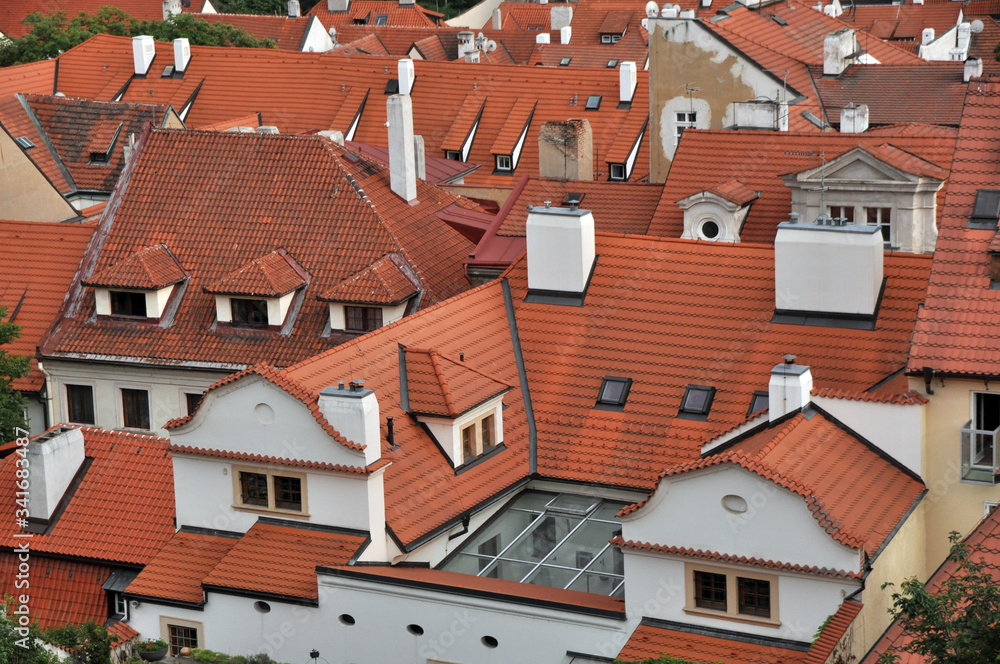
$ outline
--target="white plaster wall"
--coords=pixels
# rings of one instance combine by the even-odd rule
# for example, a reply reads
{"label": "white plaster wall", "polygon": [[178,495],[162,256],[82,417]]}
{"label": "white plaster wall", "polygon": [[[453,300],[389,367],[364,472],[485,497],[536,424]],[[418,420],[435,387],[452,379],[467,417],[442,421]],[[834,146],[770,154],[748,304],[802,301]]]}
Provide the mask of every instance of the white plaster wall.
{"label": "white plaster wall", "polygon": [[485,417],[492,412],[495,418],[497,433],[497,442],[503,442],[502,398],[497,400],[483,404],[457,419],[421,416],[419,420],[426,425],[456,466],[463,464],[461,429],[470,424]]}
{"label": "white plaster wall", "polygon": [[[921,58],[932,61],[949,61],[954,59],[951,54],[952,49],[956,48],[958,44],[958,23],[948,30],[937,36],[933,41],[928,44],[921,44],[918,48],[918,53]],[[963,51],[963,55],[956,59],[963,60],[969,55],[967,46]]]}
{"label": "white plaster wall", "polygon": [[153,291],[146,291],[146,307],[148,317],[155,318],[160,318],[175,287],[173,284],[164,288]]}
{"label": "white plaster wall", "polygon": [[925,409],[923,405],[900,405],[821,397],[813,397],[815,403],[915,473],[922,476],[923,423]]}
{"label": "white plaster wall", "polygon": [[353,466],[366,465],[364,454],[347,448],[334,440],[324,431],[304,404],[264,379],[248,377],[209,393],[203,401],[195,418],[187,424],[171,432],[171,439],[175,444],[197,447]]}
{"label": "white plaster wall", "polygon": [[[682,112],[697,112],[696,122],[693,128],[700,129],[706,129],[712,126],[711,108],[709,102],[703,99],[689,96],[676,96],[665,103],[659,115],[661,145],[663,152],[671,161],[679,143],[676,137],[676,131],[678,124],[675,113]],[[690,124],[684,123],[685,128],[689,128]]]}
{"label": "white plaster wall", "polygon": [[505,505],[510,501],[512,496],[491,505],[470,517],[468,532],[449,540],[449,536],[457,535],[462,529],[461,524],[457,525],[421,546],[408,554],[401,554],[392,560],[394,565],[400,562],[424,562],[433,567],[438,565],[449,554],[456,550]]}
{"label": "white plaster wall", "polygon": [[[807,507],[803,498],[740,467],[727,464],[662,480],[649,503],[637,512],[623,519],[623,539],[697,549],[782,562],[851,571],[859,571],[859,552],[838,543],[821,527]],[[728,494],[739,495],[747,501],[749,508],[744,514],[732,514],[722,507],[722,498]]]}
{"label": "white plaster wall", "polygon": [[[846,595],[860,587],[857,582],[804,575],[779,573],[767,568],[742,568],[751,572],[773,574],[778,577],[778,587],[771,592],[777,598],[780,626],[775,627],[686,613],[684,607],[686,602],[685,581],[685,559],[676,558],[624,549],[626,606],[629,616],[638,615],[757,635],[809,642],[827,617],[836,611]],[[713,561],[690,559],[690,562],[718,567],[738,572],[741,568],[737,566],[720,564]]]}
{"label": "white plaster wall", "polygon": [[[236,510],[233,506],[235,500],[232,461],[174,453],[173,460],[177,525],[241,532],[245,532],[262,516],[273,517],[324,525],[368,531],[369,527],[368,489],[365,477],[321,472],[304,472],[297,468],[286,469],[306,476],[305,487],[309,519],[277,513]],[[279,471],[281,466],[235,462],[238,466],[249,466]]]}
{"label": "white plaster wall", "polygon": [[46,370],[52,375],[51,389],[53,401],[54,424],[68,421],[68,412],[66,402],[66,384],[81,384],[93,386],[94,392],[96,427],[115,430],[121,426],[121,401],[117,386],[124,385],[150,390],[150,416],[153,435],[166,435],[166,431],[161,428],[168,420],[188,414],[184,392],[200,393],[213,383],[226,376],[229,372],[158,368],[82,362],[68,362],[49,359],[45,361]]}
{"label": "white plaster wall", "polygon": [[326,52],[334,49],[334,44],[327,31],[316,16],[311,16],[306,31],[301,50],[305,52]]}

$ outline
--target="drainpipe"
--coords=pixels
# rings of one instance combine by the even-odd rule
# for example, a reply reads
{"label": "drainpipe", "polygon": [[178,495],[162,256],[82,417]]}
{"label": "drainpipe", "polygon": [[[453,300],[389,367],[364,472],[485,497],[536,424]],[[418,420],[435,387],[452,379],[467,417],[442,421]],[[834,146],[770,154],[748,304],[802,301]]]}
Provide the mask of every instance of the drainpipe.
{"label": "drainpipe", "polygon": [[45,421],[43,430],[48,430],[53,424],[55,420],[54,413],[53,396],[52,377],[45,369],[42,362],[38,360],[37,365],[38,369],[42,372],[45,379],[44,386],[44,399],[45,405],[44,409],[45,417]]}

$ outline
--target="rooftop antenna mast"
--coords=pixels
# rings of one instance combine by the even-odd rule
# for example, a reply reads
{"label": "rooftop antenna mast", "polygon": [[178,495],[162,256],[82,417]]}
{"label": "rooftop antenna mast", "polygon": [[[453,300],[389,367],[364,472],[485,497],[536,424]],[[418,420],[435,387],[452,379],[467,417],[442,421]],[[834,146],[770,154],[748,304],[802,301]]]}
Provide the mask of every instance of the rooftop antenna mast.
{"label": "rooftop antenna mast", "polygon": [[813,158],[817,157],[821,158],[821,171],[820,169],[821,181],[819,190],[820,192],[820,209],[819,218],[826,214],[825,209],[825,193],[828,189],[825,183],[825,151],[816,152],[806,151],[786,151],[786,154],[792,156]]}
{"label": "rooftop antenna mast", "polygon": [[694,112],[693,105],[693,93],[700,91],[700,88],[693,85],[695,84],[688,82],[685,87],[685,91],[689,98],[689,111],[693,113]]}

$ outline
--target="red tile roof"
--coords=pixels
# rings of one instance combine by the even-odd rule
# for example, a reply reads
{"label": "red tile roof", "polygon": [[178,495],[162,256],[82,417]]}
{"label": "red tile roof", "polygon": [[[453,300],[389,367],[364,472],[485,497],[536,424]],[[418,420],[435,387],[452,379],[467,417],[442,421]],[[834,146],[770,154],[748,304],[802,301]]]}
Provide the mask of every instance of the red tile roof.
{"label": "red tile roof", "polygon": [[319,2],[310,10],[309,15],[318,17],[325,27],[349,25],[362,20],[369,24],[374,24],[376,17],[381,14],[386,15],[386,27],[393,27],[434,26],[435,22],[429,14],[433,14],[416,3],[409,5],[404,5],[395,0],[350,0],[348,10],[344,12],[328,12],[326,2]]}
{"label": "red tile roof", "polygon": [[843,13],[838,19],[859,30],[865,30],[882,39],[899,40],[914,40],[920,44],[923,28],[933,28],[938,37],[958,24],[962,11],[958,6],[947,4],[902,4],[898,5],[858,5]]}
{"label": "red tile roof", "polygon": [[275,297],[282,296],[306,285],[307,281],[302,269],[289,254],[281,248],[251,260],[224,276],[203,286],[206,293],[217,294]]}
{"label": "red tile roof", "polygon": [[[786,220],[792,210],[790,190],[780,176],[809,170],[821,166],[819,154],[824,152],[827,163],[859,146],[881,159],[886,159],[899,168],[931,173],[935,177],[944,178],[951,167],[955,146],[955,129],[942,127],[909,130],[904,126],[867,134],[849,134],[829,133],[805,134],[789,132],[691,130],[685,132],[674,158],[660,201],[649,227],[648,234],[679,238],[683,231],[683,213],[676,202],[704,190],[707,184],[736,178],[749,189],[762,192],[760,198],[754,201],[742,228],[741,241],[773,243],[778,222]],[[944,203],[944,188],[938,196],[939,216]],[[748,158],[755,166],[747,170]]]}
{"label": "red tile roof", "polygon": [[686,660],[702,662],[715,662],[719,664],[795,664],[805,661],[807,652],[777,645],[767,645],[759,641],[746,638],[729,638],[709,632],[694,630],[678,624],[662,624],[647,619],[640,623],[618,656],[622,659],[633,660],[655,660],[664,654]]}
{"label": "red tile roof", "polygon": [[282,525],[259,520],[236,543],[205,577],[202,582],[206,590],[214,587],[310,600],[316,600],[319,595],[315,567],[344,565],[366,544],[366,538],[355,534],[347,534],[320,529]]}
{"label": "red tile roof", "polygon": [[202,581],[212,570],[239,542],[238,538],[182,531],[176,533],[155,555],[125,590],[130,595],[169,600],[201,605],[205,602]]}
{"label": "red tile roof", "polygon": [[200,131],[224,131],[238,127],[244,127],[257,128],[260,124],[260,120],[256,112],[242,117],[225,120],[215,123],[194,128]]}
{"label": "red tile roof", "polygon": [[[30,616],[43,629],[71,624],[78,625],[90,620],[102,625],[108,615],[108,598],[101,585],[109,578],[113,568],[109,566],[31,555],[29,562],[30,601],[29,606]],[[15,597],[27,591],[15,587],[15,572],[19,563],[17,553],[0,551],[0,569],[5,571],[0,576],[0,597],[10,594]],[[29,546],[33,547],[34,540],[21,540],[29,542]]]}
{"label": "red tile roof", "polygon": [[[5,321],[11,320],[21,327],[21,335],[4,348],[17,355],[34,356],[36,346],[59,312],[94,230],[92,225],[0,221],[0,307],[7,308]],[[45,382],[33,358],[31,374],[13,382],[14,389],[38,392]]]}
{"label": "red tile roof", "polygon": [[214,24],[219,23],[227,24],[245,31],[258,39],[269,39],[275,42],[275,47],[284,50],[298,51],[301,49],[310,20],[308,16],[292,19],[284,15],[276,16],[237,14],[208,13],[196,15],[198,19],[202,19]]}
{"label": "red tile roof", "polygon": [[26,137],[35,146],[24,151],[29,158],[48,179],[57,190],[65,195],[75,189],[70,176],[55,149],[44,133],[36,124],[24,95],[17,94],[0,97],[0,123],[12,138]]}
{"label": "red tile roof", "polygon": [[916,391],[910,390],[900,393],[868,391],[853,391],[838,389],[827,388],[815,388],[811,391],[813,396],[829,398],[901,405],[920,405],[928,403],[928,400]]}
{"label": "red tile roof", "polygon": [[[31,540],[31,549],[39,553],[137,565],[146,564],[173,535],[175,510],[172,464],[167,439],[121,432],[114,432],[83,428],[86,454],[93,462],[65,510],[47,534],[35,534]],[[17,456],[11,455],[0,461],[0,507],[14,510],[14,462]],[[2,526],[3,547],[15,547],[21,541],[13,536],[16,528],[12,520]]]}
{"label": "red tile roof", "polygon": [[[107,0],[48,0],[42,5],[36,0],[5,0],[0,6],[0,31],[9,37],[17,39],[27,33],[29,28],[21,22],[24,18],[35,11],[47,15],[60,11],[66,12],[68,16],[72,17],[81,12],[93,14],[102,7],[108,5]],[[134,18],[141,20],[163,20],[162,2],[158,0],[115,0],[114,6],[124,11]],[[197,11],[204,3],[199,0],[193,0],[191,8],[186,8],[181,11]]]}
{"label": "red tile roof", "polygon": [[[994,508],[991,512],[964,541],[970,549],[970,560],[977,560],[985,565],[987,573],[992,575],[996,582],[1000,583],[1000,509]],[[891,624],[881,638],[862,660],[860,664],[878,664],[883,656],[889,653],[897,655],[899,664],[923,664],[929,660],[921,655],[908,652],[902,649],[910,642],[912,637],[905,632],[901,624],[897,621]],[[952,578],[956,573],[957,564],[950,560],[944,563],[927,582],[926,586],[931,594],[937,594],[942,585]]]}
{"label": "red tile roof", "polygon": [[366,268],[351,276],[318,297],[324,301],[394,305],[402,303],[418,292],[417,287],[397,262],[404,263],[401,256],[385,255]]}
{"label": "red tile roof", "polygon": [[94,274],[85,281],[85,285],[94,286],[143,289],[148,290],[160,289],[179,282],[185,278],[186,274],[165,244],[155,244],[140,250]]}
{"label": "red tile roof", "polygon": [[[10,94],[19,93],[51,94],[55,92],[54,88],[56,80],[55,60],[49,59],[27,64],[5,67],[0,76],[0,95],[6,96]],[[4,29],[0,27],[0,33]]]}
{"label": "red tile roof", "polygon": [[759,197],[758,192],[751,189],[735,178],[708,187],[705,191],[715,194],[728,201],[733,203],[738,206],[742,206],[755,200]]}
{"label": "red tile roof", "polygon": [[822,629],[809,651],[808,657],[804,660],[804,664],[824,664],[835,647],[847,630],[853,620],[863,608],[863,604],[854,600],[845,600]]}
{"label": "red tile roof", "polygon": [[[480,166],[473,164],[446,159],[441,156],[429,155],[425,154],[425,175],[424,180],[432,184],[449,184],[472,172]],[[345,147],[359,154],[364,155],[387,166],[389,162],[389,153],[388,148],[350,141],[345,141]]]}
{"label": "red tile roof", "polygon": [[[90,320],[95,305],[92,291],[80,288],[71,296],[79,308],[75,318],[63,321],[42,352],[60,355],[137,358],[174,365],[187,362],[239,370],[259,360],[286,366],[354,336],[339,332],[323,336],[329,317],[328,306],[315,298],[389,253],[400,253],[421,284],[425,307],[469,287],[461,262],[473,245],[434,215],[452,205],[475,207],[471,202],[420,181],[417,205],[410,206],[389,189],[389,170],[319,137],[155,130],[145,140],[133,171],[101,223],[101,233],[106,235],[94,268],[97,274],[150,244],[166,243],[191,277],[169,325],[124,328],[114,321]],[[215,329],[215,301],[209,291],[278,295],[300,285],[304,277],[275,253],[261,263],[260,258],[279,249],[285,250],[310,277],[290,334],[239,334]]]}
{"label": "red tile roof", "polygon": [[[719,453],[665,471],[660,477],[666,478],[722,464],[735,464],[801,496],[819,523],[832,538],[849,547],[864,550],[870,556],[874,554],[893,530],[899,525],[925,489],[923,483],[821,413],[808,417],[800,413],[784,423],[768,427],[741,440]],[[623,508],[622,514],[633,512],[641,507],[642,503]]]}
{"label": "red tile roof", "polygon": [[1000,291],[991,289],[988,249],[996,231],[968,229],[978,189],[1000,189],[1000,133],[997,129],[1000,118],[1000,81],[991,79],[971,82],[955,151],[952,175],[946,188],[944,208],[939,220],[939,232],[925,305],[918,314],[907,371],[916,373],[927,367],[943,374],[1000,376],[1000,339],[995,332],[1000,316]]}
{"label": "red tile roof", "polygon": [[475,407],[511,389],[511,385],[496,379],[471,366],[463,360],[450,359],[433,349],[422,349],[409,347],[404,350],[409,410],[413,413],[451,418],[455,418]]}
{"label": "red tile roof", "polygon": [[127,624],[121,621],[116,621],[106,628],[112,636],[117,637],[117,642],[113,642],[115,646],[132,641],[140,636],[140,633]]}

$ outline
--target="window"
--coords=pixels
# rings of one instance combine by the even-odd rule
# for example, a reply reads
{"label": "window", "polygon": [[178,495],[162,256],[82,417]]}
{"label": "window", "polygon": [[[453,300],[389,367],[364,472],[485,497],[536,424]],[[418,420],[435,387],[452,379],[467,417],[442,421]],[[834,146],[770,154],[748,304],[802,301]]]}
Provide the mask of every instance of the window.
{"label": "window", "polygon": [[853,206],[828,206],[828,213],[833,219],[843,219],[845,224],[853,224],[855,221],[855,211]]}
{"label": "window", "polygon": [[883,240],[886,245],[891,244],[891,208],[865,208],[866,219],[867,225],[880,227]]}
{"label": "window", "polygon": [[512,160],[510,155],[496,155],[495,160],[496,170],[505,171],[512,171]]}
{"label": "window", "polygon": [[464,464],[470,460],[496,447],[500,442],[497,427],[497,419],[495,414],[492,410],[489,414],[461,428],[462,459],[460,463]]}
{"label": "window", "polygon": [[560,66],[564,67],[569,66],[570,63],[572,58],[570,57],[563,57],[565,58],[561,58],[559,65]]}
{"label": "window", "polygon": [[475,424],[464,427],[461,432],[462,436],[463,459],[467,459],[476,456],[475,451]]}
{"label": "window", "polygon": [[184,393],[187,415],[192,415],[195,411],[202,395],[201,393]]}
{"label": "window", "polygon": [[387,14],[379,14],[375,16],[374,26],[385,26],[387,23],[387,18],[388,18]]}
{"label": "window", "polygon": [[255,512],[266,511],[278,511],[283,514],[296,513],[305,516],[307,504],[305,489],[306,484],[305,475],[281,470],[270,470],[259,468],[233,466],[235,500],[234,507],[247,509]]}
{"label": "window", "polygon": [[496,445],[495,419],[495,415],[491,414],[481,420],[482,446],[485,452]]}
{"label": "window", "polygon": [[301,479],[294,477],[274,476],[276,498],[275,501],[275,507],[279,509],[286,509],[296,511],[302,511],[302,500]]}
{"label": "window", "polygon": [[89,164],[94,165],[103,165],[108,163],[110,157],[109,153],[101,152],[91,152],[90,155]]}
{"label": "window", "polygon": [[258,505],[266,507],[269,505],[268,497],[267,474],[258,473],[240,472],[241,498],[241,502],[245,505]]}
{"label": "window", "polygon": [[148,391],[141,389],[120,388],[122,404],[122,420],[124,428],[150,430],[150,413]]}
{"label": "window", "polygon": [[769,403],[769,393],[766,391],[755,391],[753,394],[747,416],[768,409]]}
{"label": "window", "polygon": [[198,632],[196,628],[170,624],[168,627],[168,634],[169,654],[173,656],[178,655],[181,649],[186,647],[191,648],[198,648]]}
{"label": "window", "polygon": [[607,68],[616,68],[618,64],[618,60],[616,59],[610,59],[607,64]]}
{"label": "window", "polygon": [[682,400],[679,412],[679,416],[698,416],[707,418],[714,398],[715,388],[706,386],[688,385]]}
{"label": "window", "polygon": [[461,155],[460,151],[450,150],[446,150],[446,160],[461,161]]}
{"label": "window", "polygon": [[998,502],[990,501],[984,501],[984,518],[989,516],[993,509],[997,507]]}
{"label": "window", "polygon": [[73,423],[82,424],[96,424],[93,387],[88,385],[66,385],[67,401],[67,410],[68,420]]}
{"label": "window", "polygon": [[345,306],[345,310],[346,330],[352,332],[367,332],[380,328],[383,322],[382,311],[381,307]]}
{"label": "window", "polygon": [[697,112],[691,111],[685,112],[675,112],[675,145],[679,144],[683,131],[688,128],[695,128],[697,121]]}
{"label": "window", "polygon": [[621,40],[622,35],[612,35],[611,37],[611,41],[612,43],[616,43]]}
{"label": "window", "polygon": [[760,579],[737,577],[738,595],[738,613],[745,615],[766,618],[770,618],[770,582]]}
{"label": "window", "polygon": [[589,95],[585,106],[585,110],[599,110],[602,98],[602,95]]}
{"label": "window", "polygon": [[127,621],[129,617],[128,610],[129,607],[128,602],[123,594],[119,592],[113,593],[114,605],[114,611],[115,615],[121,616],[123,620]]}
{"label": "window", "polygon": [[440,567],[444,570],[480,576],[622,597],[624,590],[624,563],[621,551],[608,543],[622,528],[616,515],[624,503],[583,495],[527,491],[522,493],[455,551]]}
{"label": "window", "polygon": [[597,403],[594,408],[608,410],[622,410],[626,403],[632,382],[631,378],[624,378],[607,376],[603,380],[599,391]]}
{"label": "window", "polygon": [[168,78],[172,77],[175,71],[175,66],[171,64],[165,66],[161,74],[161,78]]}
{"label": "window", "polygon": [[997,436],[1000,435],[1000,393],[972,393],[972,418],[961,431],[962,445],[962,470],[963,478],[970,481],[994,483],[998,469],[996,447]]}
{"label": "window", "polygon": [[998,217],[1000,217],[1000,190],[994,190],[982,189],[977,191],[973,213],[969,220],[968,227],[975,228],[993,229],[997,228]]}
{"label": "window", "polygon": [[721,233],[721,228],[718,221],[709,219],[701,222],[698,227],[698,235],[701,239],[710,240],[715,240]]}
{"label": "window", "polygon": [[109,291],[111,306],[111,314],[117,316],[140,317],[144,318],[147,314],[145,293],[141,292],[117,291]]}
{"label": "window", "polygon": [[723,611],[727,610],[727,581],[725,575],[699,571],[694,571],[695,593],[695,605],[700,608]]}
{"label": "window", "polygon": [[267,301],[260,299],[230,298],[231,312],[231,324],[237,326],[266,327],[268,323]]}
{"label": "window", "polygon": [[610,35],[604,34],[606,35],[601,35],[601,43],[604,44],[608,44],[612,43],[612,36]]}
{"label": "window", "polygon": [[613,163],[609,165],[610,175],[610,180],[618,180],[622,181],[626,179],[626,170],[624,164],[617,163]]}

